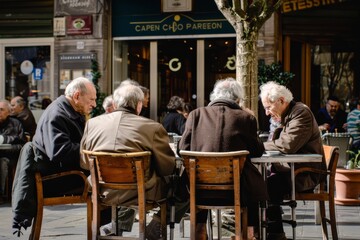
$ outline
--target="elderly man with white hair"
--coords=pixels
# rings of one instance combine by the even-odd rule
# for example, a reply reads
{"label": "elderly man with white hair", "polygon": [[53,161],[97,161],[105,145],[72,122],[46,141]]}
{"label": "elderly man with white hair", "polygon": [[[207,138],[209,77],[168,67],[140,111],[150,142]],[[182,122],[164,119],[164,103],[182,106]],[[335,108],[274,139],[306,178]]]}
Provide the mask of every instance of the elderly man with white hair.
{"label": "elderly man with white hair", "polygon": [[[64,171],[80,169],[80,143],[83,133],[87,116],[96,105],[96,90],[94,84],[88,78],[80,77],[73,80],[67,85],[64,95],[60,96],[47,107],[39,120],[36,131],[32,141],[25,144],[20,153],[13,188],[12,208],[14,216],[13,227],[20,231],[22,227],[26,228],[31,225],[31,221],[36,212],[36,202],[35,175],[35,170],[39,171],[43,175],[47,175]],[[79,187],[80,182],[73,179],[68,179],[68,181],[63,180],[55,185],[48,186],[44,185],[47,194],[51,195],[55,195],[60,192],[73,189]]]}
{"label": "elderly man with white hair", "polygon": [[[280,120],[280,125],[274,132],[272,139],[264,144],[266,150],[276,150],[286,154],[323,154],[322,141],[316,120],[311,110],[303,103],[294,101],[292,93],[286,87],[271,81],[260,86],[260,96],[266,115],[270,115],[272,118]],[[273,164],[271,169],[272,173],[268,179],[267,183],[270,200],[270,206],[267,212],[269,222],[268,227],[268,240],[286,240],[282,222],[280,203],[283,201],[284,196],[291,193],[290,167],[277,164]],[[321,181],[325,179],[323,175],[311,173],[303,173],[296,178],[296,191],[300,192],[305,191],[311,191]],[[296,163],[294,168],[305,167],[305,166],[326,170],[325,159],[320,163]]]}

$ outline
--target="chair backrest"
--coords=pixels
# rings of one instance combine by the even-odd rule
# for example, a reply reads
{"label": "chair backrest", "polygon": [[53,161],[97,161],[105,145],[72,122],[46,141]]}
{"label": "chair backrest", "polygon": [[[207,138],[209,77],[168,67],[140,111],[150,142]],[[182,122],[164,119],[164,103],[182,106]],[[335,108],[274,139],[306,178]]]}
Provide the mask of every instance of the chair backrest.
{"label": "chair backrest", "polygon": [[327,170],[334,173],[335,174],[339,157],[339,147],[335,146],[323,145],[325,159],[327,167]]}
{"label": "chair backrest", "polygon": [[205,152],[187,151],[181,150],[180,153],[184,161],[185,168],[189,173],[190,169],[190,162],[191,160],[195,161],[196,167],[196,184],[233,184],[234,176],[234,161],[237,160],[238,162],[239,173],[241,173],[243,167],[247,156],[250,152],[246,151],[218,152]]}
{"label": "chair backrest", "polygon": [[339,158],[337,166],[339,167],[343,167],[345,166],[348,159],[348,155],[346,152],[346,150],[350,149],[352,142],[352,138],[350,134],[346,133],[325,133],[322,137],[324,145],[325,144],[331,146],[338,146],[339,154]]}
{"label": "chair backrest", "polygon": [[134,184],[138,182],[137,175],[137,163],[141,164],[145,174],[144,179],[145,183],[148,179],[150,174],[148,170],[150,166],[151,151],[135,152],[124,153],[102,152],[95,152],[91,151],[83,150],[83,153],[94,160],[95,169],[98,180],[100,184]]}

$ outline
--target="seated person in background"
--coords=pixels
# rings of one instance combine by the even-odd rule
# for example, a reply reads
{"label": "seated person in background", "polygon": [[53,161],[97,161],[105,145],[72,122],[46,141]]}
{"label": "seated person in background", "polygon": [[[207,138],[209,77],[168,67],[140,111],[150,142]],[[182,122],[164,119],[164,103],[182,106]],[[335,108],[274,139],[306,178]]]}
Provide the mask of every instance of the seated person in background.
{"label": "seated person in background", "polygon": [[[242,204],[248,208],[248,222],[249,226],[258,226],[258,207],[259,201],[263,201],[267,199],[266,186],[263,178],[256,167],[251,163],[250,158],[263,156],[264,148],[263,144],[257,134],[257,122],[255,116],[247,109],[241,107],[242,92],[243,90],[239,82],[232,78],[217,81],[210,96],[211,101],[208,106],[195,109],[191,111],[185,125],[185,129],[179,144],[179,149],[184,150],[210,152],[222,152],[244,150],[248,150],[250,153],[245,163],[241,178],[241,196]],[[198,239],[207,239],[206,232],[206,228],[207,210],[197,213],[197,220],[196,233]],[[229,198],[233,198],[233,192],[229,192]],[[212,199],[216,199],[217,193],[213,193]]]}
{"label": "seated person in background", "polygon": [[[96,151],[125,152],[148,151],[152,152],[150,173],[152,177],[148,182],[150,185],[146,187],[146,198],[152,200],[162,199],[167,196],[168,188],[163,178],[174,173],[175,167],[175,158],[174,153],[170,147],[169,140],[166,130],[158,123],[150,119],[139,116],[141,109],[144,95],[140,87],[128,84],[117,88],[113,93],[115,111],[111,114],[105,114],[88,120],[81,143],[81,149]],[[136,203],[137,194],[137,190],[117,190],[101,189],[103,197],[102,200],[105,204],[110,205],[114,204],[118,205]],[[156,239],[160,239],[161,228],[159,218],[154,215],[153,219],[146,228],[146,238],[151,240]],[[188,202],[185,202],[183,207],[176,207],[176,222],[179,222],[188,208]],[[86,169],[89,169],[88,160],[83,156],[81,166]],[[114,124],[117,126],[115,129]]]}
{"label": "seated person in background", "polygon": [[142,109],[139,115],[142,116],[149,118],[150,118],[149,103],[150,97],[150,93],[149,89],[143,86],[140,86],[140,87],[144,94],[144,97]]}
{"label": "seated person in background", "polygon": [[110,113],[114,111],[113,102],[113,97],[114,96],[110,95],[106,97],[105,98],[102,105],[104,110],[105,110],[105,113]]}
{"label": "seated person in background", "polygon": [[15,97],[11,99],[11,116],[15,117],[20,120],[23,126],[24,130],[25,133],[29,134],[30,138],[30,140],[32,139],[35,133],[36,127],[37,125],[34,117],[30,109],[26,106],[26,102],[25,101],[22,97],[18,96]]}
{"label": "seated person in background", "polygon": [[347,132],[350,133],[353,138],[352,148],[355,150],[356,149],[360,149],[360,100],[358,99],[356,99],[355,108],[348,114],[347,119]]}
{"label": "seated person in background", "polygon": [[183,109],[182,113],[185,118],[187,119],[189,114],[193,109],[192,105],[189,103],[184,103],[183,105]]}
{"label": "seated person in background", "polygon": [[328,99],[325,107],[320,109],[316,117],[317,123],[319,126],[319,130],[321,131],[336,132],[346,132],[347,113],[340,108],[340,103],[339,99],[335,96],[330,96]]}
{"label": "seated person in background", "polygon": [[6,100],[0,100],[0,144],[11,144],[11,149],[1,149],[0,152],[0,203],[3,203],[4,201],[6,179],[8,175],[9,166],[15,167],[17,162],[18,156],[21,149],[26,140],[21,122],[17,119],[10,117],[10,112],[11,108],[10,103]]}
{"label": "seated person in background", "polygon": [[51,104],[52,100],[48,97],[45,97],[43,98],[41,104],[42,102],[42,109],[44,110]]}
{"label": "seated person in background", "polygon": [[[260,96],[265,112],[273,118],[281,119],[281,126],[275,130],[272,141],[264,142],[265,150],[277,150],[283,153],[290,154],[323,154],[322,142],[318,126],[311,110],[303,103],[293,101],[293,95],[287,88],[274,82],[267,82],[260,87]],[[268,240],[287,240],[283,228],[280,204],[283,200],[284,196],[291,193],[291,188],[290,167],[273,163],[271,170],[272,174],[268,177],[267,184],[270,201],[270,206],[267,210],[268,222]],[[304,173],[296,177],[296,190],[299,192],[313,190],[318,183],[326,178],[319,174]],[[305,166],[326,170],[325,158],[321,163],[299,163],[295,164],[295,169]]]}
{"label": "seated person in background", "polygon": [[[36,213],[35,169],[43,175],[47,175],[72,170],[80,170],[80,143],[83,133],[87,116],[96,105],[96,89],[91,81],[84,77],[80,77],[73,80],[67,85],[64,95],[60,96],[47,107],[41,117],[38,123],[37,129],[32,142],[27,143],[23,148],[20,154],[13,186],[12,210],[14,215],[13,228],[19,230],[23,227],[31,226],[31,222]],[[45,193],[48,195],[56,195],[64,191],[72,190],[83,186],[83,182],[78,181],[71,176],[69,179],[61,179],[61,182],[51,183],[51,185],[44,184]]]}
{"label": "seated person in background", "polygon": [[182,115],[184,99],[177,96],[172,96],[169,101],[167,105],[168,112],[166,114],[162,122],[162,124],[168,133],[175,133],[179,135],[182,135],[183,133],[186,120],[186,118]]}

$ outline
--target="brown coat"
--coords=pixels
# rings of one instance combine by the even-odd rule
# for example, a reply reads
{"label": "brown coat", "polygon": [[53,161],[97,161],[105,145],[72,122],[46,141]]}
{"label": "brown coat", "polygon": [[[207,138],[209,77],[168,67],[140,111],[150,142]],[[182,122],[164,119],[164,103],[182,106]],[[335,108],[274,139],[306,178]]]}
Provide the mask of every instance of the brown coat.
{"label": "brown coat", "polygon": [[189,115],[182,138],[179,144],[179,149],[183,150],[200,151],[219,152],[243,150],[248,150],[250,154],[245,164],[241,179],[242,200],[246,203],[249,201],[259,201],[267,198],[266,187],[263,179],[258,170],[254,167],[250,161],[250,157],[259,157],[263,154],[264,150],[263,144],[257,135],[257,122],[254,116],[245,111],[237,104],[233,101],[223,100],[217,100],[210,103],[208,107],[203,107],[193,110]]}
{"label": "brown coat", "polygon": [[[323,154],[322,142],[317,123],[310,109],[304,104],[300,102],[291,101],[287,110],[283,113],[280,128],[276,129],[272,141],[266,142],[264,144],[266,150],[278,150],[287,154],[303,153],[316,154]],[[302,191],[314,188],[320,180],[322,176],[316,175],[303,174],[303,175],[296,178],[296,191]],[[323,158],[323,163],[301,163],[295,164],[295,169],[300,167],[307,166],[326,170],[325,158]]]}
{"label": "brown coat", "polygon": [[[166,131],[161,124],[147,118],[139,116],[127,109],[121,109],[121,111],[116,111],[112,113],[103,115],[90,119],[86,125],[80,148],[95,151],[125,152],[146,151],[151,151],[152,153],[150,174],[152,174],[152,179],[146,184],[146,197],[151,200],[162,198],[167,193],[162,185],[164,184],[160,177],[172,174],[175,166],[175,158],[174,153],[170,147],[168,135]],[[116,203],[120,205],[133,200],[137,195],[137,191],[127,191],[103,190],[105,196],[104,203]],[[88,169],[88,159],[82,157],[81,164],[83,168]]]}

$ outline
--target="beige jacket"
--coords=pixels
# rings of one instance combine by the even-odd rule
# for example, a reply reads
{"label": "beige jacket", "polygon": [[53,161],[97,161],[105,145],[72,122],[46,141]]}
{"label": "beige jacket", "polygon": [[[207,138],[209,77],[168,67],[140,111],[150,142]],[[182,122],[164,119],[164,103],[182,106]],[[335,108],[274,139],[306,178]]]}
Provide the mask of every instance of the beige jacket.
{"label": "beige jacket", "polygon": [[[174,153],[170,147],[168,135],[166,131],[161,124],[147,118],[139,116],[130,110],[126,109],[122,109],[112,113],[99,116],[88,120],[81,143],[80,149],[95,151],[125,152],[146,151],[151,151],[152,153],[150,172],[151,180],[147,182],[146,189],[146,195],[147,199],[155,200],[162,198],[166,195],[164,184],[165,184],[161,177],[171,175],[175,167],[175,158]],[[112,190],[102,189],[102,194],[105,196],[104,203],[111,204],[115,203],[120,205],[126,203],[132,203],[137,196],[137,191]],[[82,155],[80,164],[83,169],[88,169],[88,160]]]}

